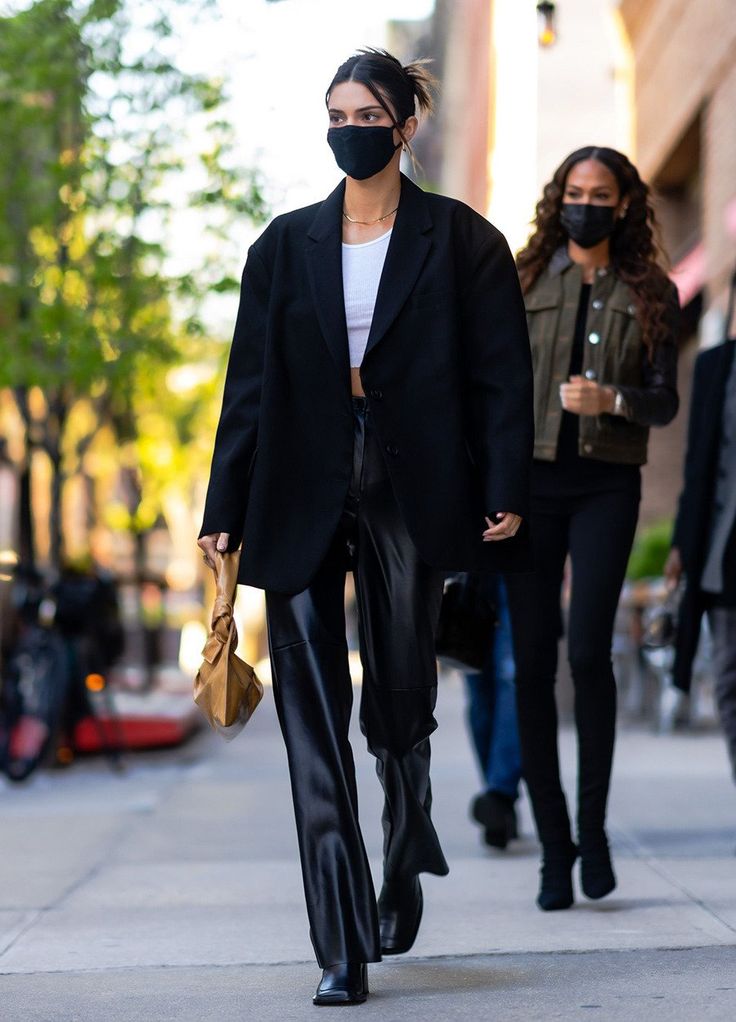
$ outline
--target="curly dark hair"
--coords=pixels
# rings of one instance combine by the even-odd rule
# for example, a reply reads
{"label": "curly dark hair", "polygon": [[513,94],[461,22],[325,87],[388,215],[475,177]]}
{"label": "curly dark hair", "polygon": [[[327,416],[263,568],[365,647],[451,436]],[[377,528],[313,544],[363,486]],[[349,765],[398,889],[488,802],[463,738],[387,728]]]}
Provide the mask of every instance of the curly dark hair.
{"label": "curly dark hair", "polygon": [[625,155],[611,148],[588,146],[575,151],[564,160],[544,188],[542,197],[536,207],[535,229],[526,246],[517,254],[517,266],[524,293],[528,292],[547,266],[556,250],[568,242],[568,235],[559,221],[568,174],[577,163],[592,159],[606,166],[616,178],[622,196],[629,200],[626,217],[617,220],[610,242],[611,261],[615,274],[632,289],[645,344],[650,357],[658,344],[668,339],[671,333],[667,323],[671,286],[662,265],[664,258],[657,240],[658,229],[649,188],[642,180],[636,168]]}

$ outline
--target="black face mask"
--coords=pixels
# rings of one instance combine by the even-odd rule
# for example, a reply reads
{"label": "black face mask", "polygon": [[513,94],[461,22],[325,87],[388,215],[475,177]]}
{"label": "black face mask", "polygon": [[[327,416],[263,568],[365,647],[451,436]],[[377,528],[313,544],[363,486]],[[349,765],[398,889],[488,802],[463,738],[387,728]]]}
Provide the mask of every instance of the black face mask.
{"label": "black face mask", "polygon": [[365,180],[384,170],[401,144],[393,145],[393,128],[385,126],[362,127],[353,125],[348,125],[341,128],[329,128],[327,135],[327,141],[332,150],[338,165],[348,176],[357,180]]}
{"label": "black face mask", "polygon": [[615,226],[615,207],[595,205],[588,203],[563,203],[560,218],[560,222],[570,238],[581,247],[586,249],[594,247],[612,234]]}

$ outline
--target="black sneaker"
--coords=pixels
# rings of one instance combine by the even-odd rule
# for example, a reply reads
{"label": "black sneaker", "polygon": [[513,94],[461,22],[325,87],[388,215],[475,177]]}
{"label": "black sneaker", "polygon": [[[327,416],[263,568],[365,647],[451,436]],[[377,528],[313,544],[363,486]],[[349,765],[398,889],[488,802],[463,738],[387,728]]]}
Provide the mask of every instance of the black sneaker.
{"label": "black sneaker", "polygon": [[509,841],[518,837],[518,825],[513,799],[497,791],[488,790],[475,797],[471,805],[471,815],[484,829],[484,840],[489,846],[500,849],[505,849]]}

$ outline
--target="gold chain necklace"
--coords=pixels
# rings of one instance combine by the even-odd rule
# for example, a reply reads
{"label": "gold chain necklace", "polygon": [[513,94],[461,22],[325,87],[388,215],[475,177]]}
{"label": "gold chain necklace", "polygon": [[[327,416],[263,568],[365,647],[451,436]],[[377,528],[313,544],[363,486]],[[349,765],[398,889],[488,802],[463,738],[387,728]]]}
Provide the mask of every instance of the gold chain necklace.
{"label": "gold chain necklace", "polygon": [[343,212],[343,216],[349,223],[368,226],[377,224],[384,221],[396,213],[398,209],[398,205],[396,208],[383,216],[371,221],[362,221],[351,218],[344,209]]}

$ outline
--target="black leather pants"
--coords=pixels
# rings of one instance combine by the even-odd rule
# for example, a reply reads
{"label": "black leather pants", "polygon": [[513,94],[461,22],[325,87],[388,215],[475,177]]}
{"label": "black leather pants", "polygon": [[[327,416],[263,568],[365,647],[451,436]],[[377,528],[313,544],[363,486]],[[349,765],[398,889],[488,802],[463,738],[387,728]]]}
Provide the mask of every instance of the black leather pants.
{"label": "black leather pants", "polygon": [[421,562],[401,518],[364,398],[354,400],[355,437],[353,475],[342,519],[328,554],[308,589],[292,597],[268,592],[266,598],[275,701],[287,750],[311,937],[320,966],[381,960],[380,941],[375,894],[359,824],[354,764],[348,733],[353,694],[348,667],[344,609],[345,574],[354,572],[363,678],[359,720],[384,790],[384,875],[392,879],[428,872],[443,875],[449,871],[430,817],[431,804],[429,735],[435,730],[436,674],[434,639],[444,575]]}

